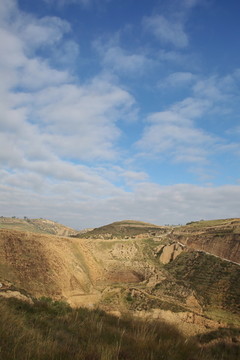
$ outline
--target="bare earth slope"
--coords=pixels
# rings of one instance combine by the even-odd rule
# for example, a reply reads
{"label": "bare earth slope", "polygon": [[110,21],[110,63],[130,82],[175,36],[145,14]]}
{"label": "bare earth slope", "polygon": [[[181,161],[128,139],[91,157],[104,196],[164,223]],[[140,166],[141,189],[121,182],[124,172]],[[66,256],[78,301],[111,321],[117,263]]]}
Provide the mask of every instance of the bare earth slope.
{"label": "bare earth slope", "polygon": [[7,296],[14,290],[21,289],[36,297],[49,296],[54,298],[67,300],[71,305],[76,306],[80,305],[91,306],[97,305],[108,311],[121,312],[128,310],[140,316],[160,317],[179,324],[185,332],[205,331],[210,328],[216,328],[230,324],[240,325],[240,295],[239,290],[240,266],[236,264],[185,246],[173,239],[175,235],[172,227],[153,232],[147,232],[122,238],[118,237],[109,238],[109,231],[105,238],[85,239],[54,236],[6,229],[0,230],[0,295]]}
{"label": "bare earth slope", "polygon": [[30,219],[26,218],[22,219],[14,217],[12,218],[4,217],[0,217],[0,229],[9,229],[25,231],[29,231],[37,233],[50,234],[62,236],[69,236],[74,235],[79,232],[71,228],[65,226],[53,221],[45,219]]}
{"label": "bare earth slope", "polygon": [[171,238],[175,241],[178,241],[194,249],[203,250],[210,253],[220,257],[226,259],[230,260],[234,262],[240,263],[240,219],[228,219],[224,220],[202,221],[191,223],[185,226],[177,227],[174,228]]}
{"label": "bare earth slope", "polygon": [[101,273],[101,268],[83,243],[76,244],[74,239],[40,234],[36,234],[29,232],[23,232],[11,230],[0,230],[0,281],[4,284],[12,284],[18,288],[25,290],[34,296],[49,296],[60,299],[61,298],[69,299],[77,291],[79,295],[89,293],[92,289],[92,284],[96,282]]}

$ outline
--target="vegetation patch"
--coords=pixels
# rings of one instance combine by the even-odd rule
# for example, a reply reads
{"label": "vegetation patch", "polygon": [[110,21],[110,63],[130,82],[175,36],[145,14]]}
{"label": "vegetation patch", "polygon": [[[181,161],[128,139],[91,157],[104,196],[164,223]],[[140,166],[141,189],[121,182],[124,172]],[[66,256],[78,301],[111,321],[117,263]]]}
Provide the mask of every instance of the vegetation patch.
{"label": "vegetation patch", "polygon": [[183,252],[175,260],[165,266],[165,269],[169,271],[177,280],[184,281],[185,283],[190,285],[197,295],[198,299],[205,309],[213,308],[220,309],[234,313],[239,317],[240,315],[240,289],[239,285],[240,271],[240,267],[237,265],[220,259],[214,256],[206,254],[202,252]]}

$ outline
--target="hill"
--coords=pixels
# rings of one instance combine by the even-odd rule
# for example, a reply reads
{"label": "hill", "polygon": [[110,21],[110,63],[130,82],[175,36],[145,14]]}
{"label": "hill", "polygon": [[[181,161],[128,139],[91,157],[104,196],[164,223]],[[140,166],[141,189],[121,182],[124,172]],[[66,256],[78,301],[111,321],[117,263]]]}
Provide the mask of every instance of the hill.
{"label": "hill", "polygon": [[157,231],[159,233],[164,233],[168,231],[168,227],[164,226],[159,226],[152,224],[140,221],[130,220],[123,220],[125,221],[114,222],[110,224],[102,226],[103,227],[96,228],[83,234],[80,233],[75,236],[82,238],[100,238],[104,239],[121,238],[130,238],[143,235],[144,236],[155,236]]}
{"label": "hill", "polygon": [[160,227],[143,223],[120,222],[112,224],[114,231],[120,227],[131,231],[136,228],[141,229],[141,233],[120,237],[119,232],[111,238],[112,234],[108,232],[100,238],[84,238],[64,237],[6,229],[0,230],[0,295],[4,297],[17,296],[21,298],[26,297],[25,291],[34,297],[49,296],[56,300],[66,300],[73,306],[97,306],[108,312],[119,314],[129,311],[139,317],[147,317],[164,319],[177,325],[186,334],[193,334],[232,325],[240,326],[240,311],[239,307],[240,299],[239,288],[240,266],[234,263],[189,247],[175,240],[176,232],[181,228]]}
{"label": "hill", "polygon": [[77,233],[77,231],[71,228],[65,226],[53,221],[45,219],[32,219],[26,218],[22,219],[14,217],[10,218],[1,216],[3,217],[0,217],[0,229],[10,229],[24,231],[31,231],[29,232],[48,234],[63,236],[69,236],[73,235]]}
{"label": "hill", "polygon": [[168,241],[179,242],[195,250],[202,250],[209,253],[240,264],[240,219],[235,218],[235,219],[211,220],[205,221],[203,220],[189,223],[183,226],[160,226],[138,221],[127,220],[113,223],[92,230],[85,233],[79,233],[75,236],[81,238],[104,239],[115,239],[152,238],[150,237],[158,239],[164,238]]}

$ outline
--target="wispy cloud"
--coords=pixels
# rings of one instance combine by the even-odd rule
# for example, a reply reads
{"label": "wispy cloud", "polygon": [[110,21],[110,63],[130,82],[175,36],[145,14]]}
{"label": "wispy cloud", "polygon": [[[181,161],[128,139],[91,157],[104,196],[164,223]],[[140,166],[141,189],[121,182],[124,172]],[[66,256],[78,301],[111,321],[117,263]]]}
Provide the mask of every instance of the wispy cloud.
{"label": "wispy cloud", "polygon": [[236,72],[224,77],[217,77],[201,78],[190,73],[174,73],[169,76],[162,82],[162,86],[168,87],[177,86],[177,85],[191,82],[192,96],[184,99],[172,105],[164,111],[154,113],[146,118],[146,125],[142,137],[137,143],[138,148],[143,151],[142,156],[160,156],[161,159],[176,162],[195,163],[210,164],[212,156],[225,152],[236,154],[239,148],[239,144],[222,136],[210,132],[200,125],[213,114],[220,117],[224,114],[229,114],[230,117],[232,101],[238,97],[236,89]]}
{"label": "wispy cloud", "polygon": [[154,13],[153,15],[143,18],[143,26],[148,32],[153,34],[163,47],[166,45],[171,45],[175,47],[180,50],[186,48],[189,44],[189,36],[185,28],[186,23],[193,8],[201,2],[198,0],[179,0],[171,2],[163,3],[166,6],[160,7],[159,13]]}
{"label": "wispy cloud", "polygon": [[118,46],[113,46],[104,50],[101,46],[103,61],[103,65],[107,67],[108,71],[111,69],[117,72],[121,72],[133,74],[138,74],[147,70],[152,63],[152,61],[142,54],[133,53],[129,53]]}
{"label": "wispy cloud", "polygon": [[73,3],[80,4],[86,6],[90,4],[93,0],[44,0],[46,3],[53,4],[60,6],[61,6]]}
{"label": "wispy cloud", "polygon": [[167,77],[161,81],[159,82],[159,86],[166,87],[181,87],[193,85],[196,81],[197,77],[196,75],[190,72],[174,72]]}
{"label": "wispy cloud", "polygon": [[61,7],[70,5],[71,4],[78,4],[85,8],[87,8],[94,4],[99,3],[105,3],[110,1],[112,0],[44,0],[46,3],[57,6]]}
{"label": "wispy cloud", "polygon": [[191,98],[188,98],[172,107],[170,110],[157,113],[150,115],[147,119],[148,124],[145,129],[141,140],[136,144],[142,149],[153,155],[159,154],[168,160],[184,162],[206,162],[210,148],[212,147],[216,140],[213,136],[198,128],[194,124],[193,119],[200,116],[208,105],[207,101],[197,101]]}
{"label": "wispy cloud", "polygon": [[169,43],[174,46],[178,48],[185,48],[188,44],[188,37],[184,29],[183,24],[179,21],[169,20],[162,15],[155,15],[153,16],[144,18],[143,23],[145,29],[153,33],[155,37],[159,40],[164,44]]}
{"label": "wispy cloud", "polygon": [[105,71],[109,72],[113,72],[117,74],[130,75],[138,75],[146,73],[154,64],[154,60],[149,57],[144,51],[144,49],[136,50],[138,49],[125,50],[121,45],[121,31],[108,37],[102,37],[95,41],[94,40],[93,46],[95,50],[96,50],[100,57],[101,63]]}

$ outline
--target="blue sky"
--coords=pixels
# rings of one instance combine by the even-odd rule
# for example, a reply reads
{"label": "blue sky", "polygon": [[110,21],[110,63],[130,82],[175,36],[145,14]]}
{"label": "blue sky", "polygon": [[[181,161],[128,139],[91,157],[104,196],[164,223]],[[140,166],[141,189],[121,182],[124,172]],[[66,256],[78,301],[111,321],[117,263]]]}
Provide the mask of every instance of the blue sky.
{"label": "blue sky", "polygon": [[122,219],[135,219],[161,224],[181,224],[192,220],[239,217],[240,189],[240,49],[239,44],[240,22],[240,6],[239,1],[195,0],[40,0],[0,0],[0,42],[1,46],[0,71],[0,215],[50,218],[76,228],[94,227]]}

